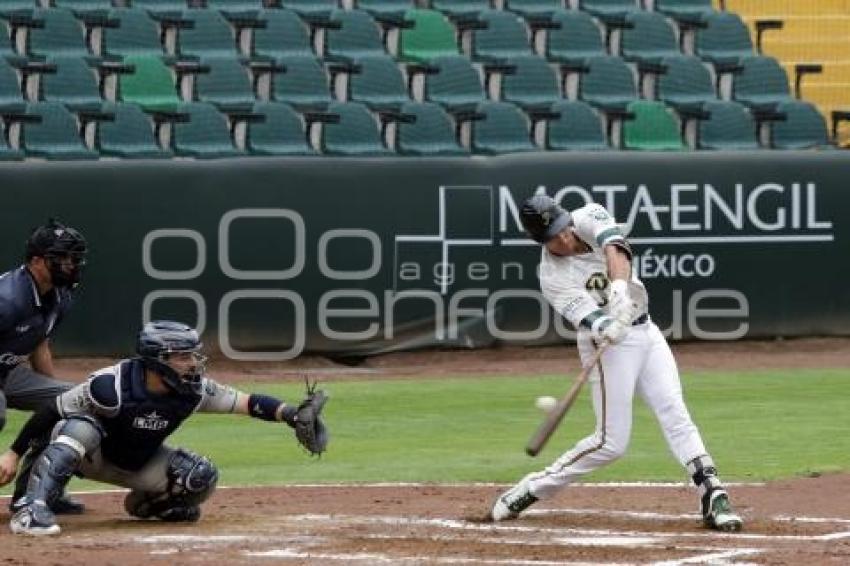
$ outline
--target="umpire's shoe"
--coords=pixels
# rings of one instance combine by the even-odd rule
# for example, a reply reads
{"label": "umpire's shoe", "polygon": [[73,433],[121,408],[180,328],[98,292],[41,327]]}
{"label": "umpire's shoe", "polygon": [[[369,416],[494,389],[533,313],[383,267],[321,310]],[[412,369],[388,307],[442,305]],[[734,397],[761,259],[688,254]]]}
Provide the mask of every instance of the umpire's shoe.
{"label": "umpire's shoe", "polygon": [[61,530],[55,519],[54,515],[43,501],[25,501],[21,509],[12,516],[10,523],[10,528],[13,533],[33,536],[54,535],[59,534]]}
{"label": "umpire's shoe", "polygon": [[[85,505],[81,502],[66,495],[63,495],[56,499],[50,508],[53,513],[57,515],[78,515],[85,513]],[[20,510],[25,504],[25,498],[20,498],[9,503],[9,509],[13,514]]]}
{"label": "umpire's shoe", "polygon": [[491,519],[495,522],[518,518],[519,514],[539,499],[530,492],[527,482],[523,480],[513,487],[499,496],[495,502],[491,511]]}
{"label": "umpire's shoe", "polygon": [[715,489],[703,495],[702,502],[702,507],[704,522],[708,527],[725,532],[736,532],[741,530],[743,525],[741,517],[734,512],[731,506],[728,495],[724,489]]}

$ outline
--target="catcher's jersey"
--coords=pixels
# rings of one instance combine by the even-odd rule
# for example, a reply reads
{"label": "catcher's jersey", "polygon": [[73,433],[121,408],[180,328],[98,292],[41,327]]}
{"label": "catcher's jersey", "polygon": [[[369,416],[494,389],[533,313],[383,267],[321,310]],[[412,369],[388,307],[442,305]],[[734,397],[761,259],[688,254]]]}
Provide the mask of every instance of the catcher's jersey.
{"label": "catcher's jersey", "polygon": [[183,421],[196,411],[226,413],[233,412],[238,394],[235,389],[222,385],[207,377],[203,377],[203,385],[199,394],[179,394],[175,392],[160,394],[149,391],[146,386],[143,362],[138,359],[129,359],[95,372],[87,381],[72,388],[57,398],[58,411],[63,418],[73,415],[86,414],[97,417],[105,433],[101,446],[103,457],[120,468],[128,470],[137,470],[144,466],[157,451],[168,436],[178,428]]}
{"label": "catcher's jersey", "polygon": [[[604,247],[609,244],[621,243],[627,247],[625,238],[612,216],[599,204],[592,203],[571,212],[574,234],[592,249],[589,253],[571,256],[559,256],[551,254],[544,245],[542,249],[539,277],[543,294],[556,311],[578,328],[582,321],[597,314],[608,314],[608,297],[610,289]],[[647,313],[648,297],[645,287],[632,270],[631,279],[628,283],[629,297],[637,304],[638,314]]]}

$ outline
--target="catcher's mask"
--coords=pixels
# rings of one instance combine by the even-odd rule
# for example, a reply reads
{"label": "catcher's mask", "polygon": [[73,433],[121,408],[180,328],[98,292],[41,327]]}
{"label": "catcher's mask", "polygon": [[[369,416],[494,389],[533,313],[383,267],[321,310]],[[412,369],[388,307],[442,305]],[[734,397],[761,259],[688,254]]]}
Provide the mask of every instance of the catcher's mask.
{"label": "catcher's mask", "polygon": [[57,287],[75,287],[79,284],[82,270],[86,263],[87,244],[85,239],[80,232],[63,224],[56,219],[50,218],[48,223],[35,229],[31,234],[26,243],[26,260],[28,261],[35,257],[40,257],[44,258],[51,277],[52,284]]}
{"label": "catcher's mask", "polygon": [[176,392],[187,394],[200,394],[202,386],[202,377],[205,372],[205,364],[208,358],[203,353],[199,335],[195,329],[182,323],[171,321],[152,321],[144,325],[137,338],[136,350],[146,367],[159,373],[166,384]]}
{"label": "catcher's mask", "polygon": [[535,195],[525,200],[520,211],[520,219],[528,235],[536,242],[544,244],[553,238],[559,233],[572,224],[571,214],[557,204],[551,197],[544,195]]}

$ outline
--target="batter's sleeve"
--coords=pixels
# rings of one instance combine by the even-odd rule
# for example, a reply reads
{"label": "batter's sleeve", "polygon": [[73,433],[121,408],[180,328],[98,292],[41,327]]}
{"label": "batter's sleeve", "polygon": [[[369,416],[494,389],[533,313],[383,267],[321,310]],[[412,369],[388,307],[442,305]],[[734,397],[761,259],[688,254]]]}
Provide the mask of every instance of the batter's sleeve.
{"label": "batter's sleeve", "polygon": [[196,409],[197,412],[214,413],[232,413],[235,409],[238,398],[239,392],[232,387],[221,384],[209,377],[203,377],[202,399]]}
{"label": "batter's sleeve", "polygon": [[558,313],[566,319],[577,329],[586,320],[601,312],[596,302],[587,291],[575,285],[561,284],[557,280],[541,285],[543,294],[554,309]]}

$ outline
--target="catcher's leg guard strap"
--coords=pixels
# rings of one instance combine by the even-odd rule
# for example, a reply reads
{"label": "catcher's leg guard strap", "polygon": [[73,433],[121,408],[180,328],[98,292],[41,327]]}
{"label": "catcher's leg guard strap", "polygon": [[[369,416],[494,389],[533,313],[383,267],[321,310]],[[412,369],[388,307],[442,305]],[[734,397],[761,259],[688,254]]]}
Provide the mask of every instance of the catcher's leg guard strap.
{"label": "catcher's leg guard strap", "polygon": [[187,513],[185,518],[181,519],[184,510],[191,510],[207,499],[214,492],[218,478],[217,468],[209,459],[178,448],[172,455],[168,465],[168,487],[166,493],[156,493],[133,491],[125,498],[125,509],[130,515],[142,518],[156,517],[164,520],[183,520],[190,521],[197,520],[198,515]]}

